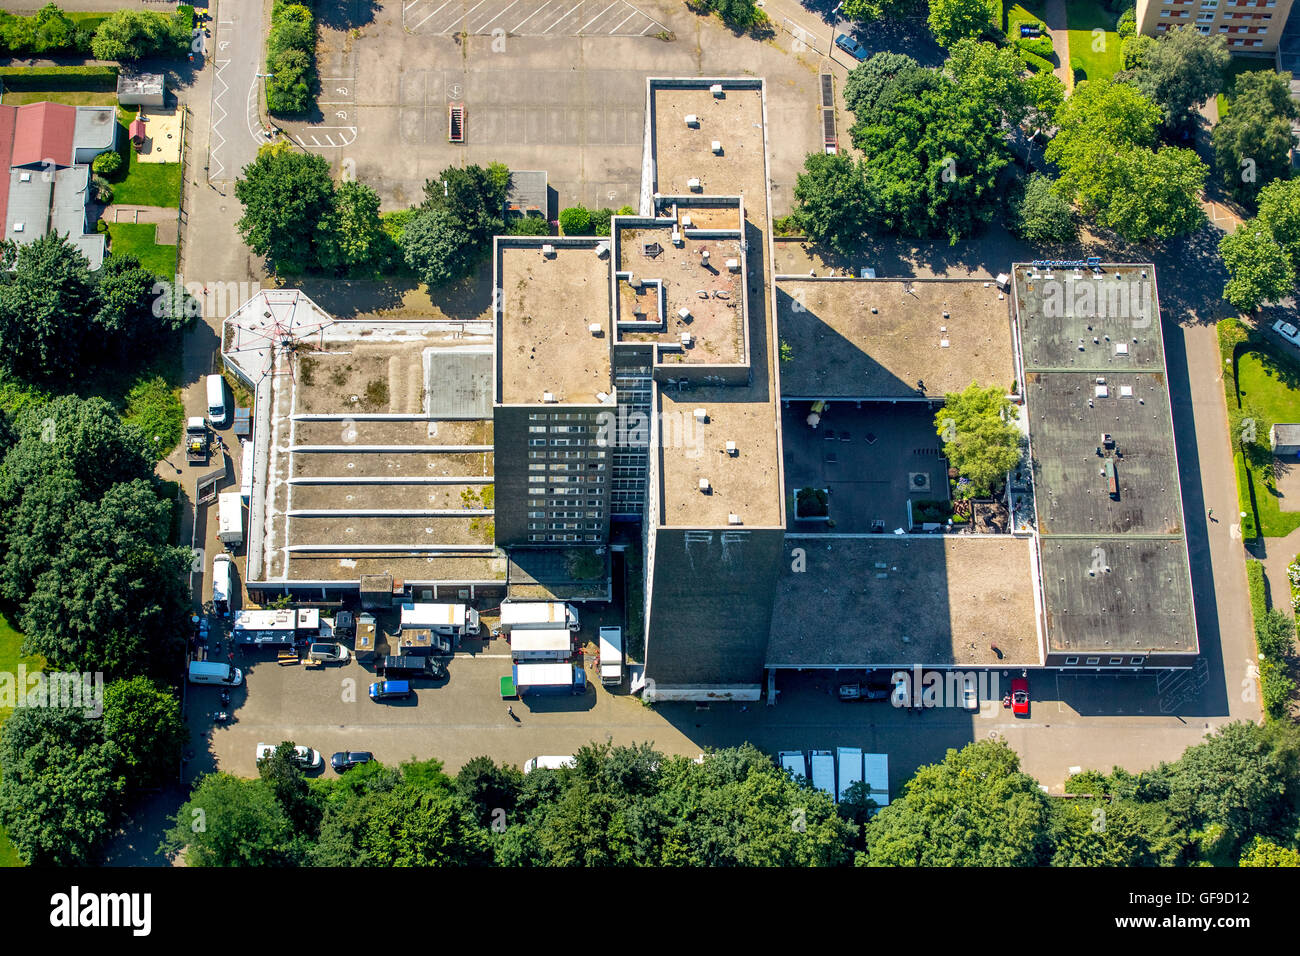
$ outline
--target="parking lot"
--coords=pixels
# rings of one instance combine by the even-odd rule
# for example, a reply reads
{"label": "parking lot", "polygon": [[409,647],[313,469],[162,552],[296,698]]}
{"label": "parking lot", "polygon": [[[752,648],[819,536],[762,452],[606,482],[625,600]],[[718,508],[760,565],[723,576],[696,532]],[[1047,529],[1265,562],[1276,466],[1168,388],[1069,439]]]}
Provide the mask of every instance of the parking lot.
{"label": "parking lot", "polygon": [[402,24],[409,33],[424,35],[449,35],[463,32],[470,35],[529,36],[644,36],[666,31],[667,27],[651,14],[623,0],[474,0],[404,0],[402,14]]}

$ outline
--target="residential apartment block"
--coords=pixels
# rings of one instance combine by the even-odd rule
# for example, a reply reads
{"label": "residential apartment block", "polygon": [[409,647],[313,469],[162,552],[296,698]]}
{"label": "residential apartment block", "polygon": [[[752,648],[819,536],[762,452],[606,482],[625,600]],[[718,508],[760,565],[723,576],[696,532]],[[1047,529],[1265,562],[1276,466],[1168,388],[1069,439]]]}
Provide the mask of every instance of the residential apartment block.
{"label": "residential apartment block", "polygon": [[1138,0],[1136,10],[1138,32],[1147,36],[1158,37],[1169,30],[1185,26],[1193,26],[1204,35],[1219,35],[1224,37],[1231,52],[1271,53],[1276,50],[1292,5],[1291,0]]}

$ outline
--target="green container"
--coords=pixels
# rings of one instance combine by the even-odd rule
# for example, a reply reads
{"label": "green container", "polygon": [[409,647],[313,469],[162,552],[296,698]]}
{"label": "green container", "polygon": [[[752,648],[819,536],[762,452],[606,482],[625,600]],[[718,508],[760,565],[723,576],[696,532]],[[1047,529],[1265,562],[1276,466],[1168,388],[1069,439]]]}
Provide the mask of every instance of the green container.
{"label": "green container", "polygon": [[517,693],[514,681],[512,675],[506,675],[500,678],[500,692],[502,699],[508,699],[516,697]]}

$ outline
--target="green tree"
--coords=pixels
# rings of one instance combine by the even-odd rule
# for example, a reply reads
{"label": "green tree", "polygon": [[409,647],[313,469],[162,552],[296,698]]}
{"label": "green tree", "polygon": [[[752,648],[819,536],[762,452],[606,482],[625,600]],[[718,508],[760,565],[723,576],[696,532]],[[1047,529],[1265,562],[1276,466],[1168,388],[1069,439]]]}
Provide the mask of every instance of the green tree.
{"label": "green tree", "polygon": [[563,235],[585,235],[591,232],[591,213],[585,206],[578,205],[562,209],[558,219]]}
{"label": "green tree", "polygon": [[921,767],[905,787],[905,794],[877,813],[866,831],[866,858],[870,866],[1038,866],[1047,858],[1048,800],[1034,779],[1020,771],[1018,756],[1002,742],[980,741],[966,745],[961,751],[949,749],[943,762]]}
{"label": "green tree", "polygon": [[1014,234],[1032,243],[1061,245],[1073,242],[1078,238],[1078,226],[1071,203],[1053,189],[1053,181],[1041,173],[1033,173],[1025,184],[1023,195],[1013,204],[1009,225]]}
{"label": "green tree", "polygon": [[100,362],[110,358],[120,364],[136,361],[141,354],[166,345],[168,336],[180,330],[187,320],[183,308],[173,309],[160,302],[155,288],[161,278],[144,268],[135,256],[114,254],[107,257],[94,275],[97,309],[94,315],[91,337]]}
{"label": "green tree", "polygon": [[404,783],[391,791],[374,795],[364,804],[360,843],[365,865],[385,867],[486,865],[492,859],[485,832],[476,824],[469,809],[454,796],[408,783]]}
{"label": "green tree", "polygon": [[1005,389],[995,386],[982,388],[973,382],[963,392],[946,394],[944,404],[935,414],[934,422],[939,437],[943,440],[945,457],[967,483],[959,483],[957,495],[964,498],[989,496],[1001,486],[1007,473],[1019,461],[1021,433],[1012,421],[1016,416],[1016,407],[1007,399]]}
{"label": "green tree", "polygon": [[520,216],[512,219],[507,226],[507,233],[511,235],[532,236],[549,235],[551,229],[548,222],[543,216]]}
{"label": "green tree", "polygon": [[253,867],[283,866],[297,862],[291,853],[301,845],[294,841],[293,826],[271,789],[264,781],[241,779],[225,773],[216,773],[203,776],[176,815],[173,827],[167,832],[161,850],[168,852],[183,851],[186,865],[208,867],[248,866]]}
{"label": "green tree", "polygon": [[156,56],[173,58],[187,55],[190,42],[187,17],[178,22],[175,14],[172,18],[157,12],[126,9],[113,13],[99,25],[91,42],[91,48],[95,59],[133,61]]}
{"label": "green tree", "polygon": [[1000,47],[992,43],[970,39],[962,39],[953,44],[945,67],[955,80],[960,91],[977,102],[990,106],[996,110],[1005,122],[1014,127],[1020,126],[1025,120],[1030,107],[1029,92],[1023,77],[1024,65],[1014,47]]}
{"label": "green tree", "polygon": [[240,234],[257,255],[268,257],[277,269],[303,271],[316,265],[319,260],[318,244],[322,236],[321,222],[329,222],[334,212],[335,191],[328,164],[321,156],[293,150],[287,141],[261,147],[255,161],[245,168],[234,188],[245,211],[237,224]]}
{"label": "green tree", "polygon": [[37,54],[43,54],[47,52],[65,50],[73,46],[76,27],[73,21],[53,3],[48,3],[34,16],[35,26],[31,51]]}
{"label": "green tree", "polygon": [[904,17],[914,12],[920,7],[920,0],[845,0],[840,9],[840,13],[847,19],[865,23],[881,19]]}
{"label": "green tree", "polygon": [[524,776],[518,769],[510,766],[499,766],[488,756],[479,756],[465,763],[458,772],[455,779],[455,791],[476,814],[480,826],[488,827],[498,820],[508,820],[515,808]]}
{"label": "green tree", "polygon": [[1149,61],[1152,50],[1158,45],[1158,41],[1153,37],[1137,33],[1122,40],[1121,50],[1124,71],[1133,71],[1145,67]]}
{"label": "green tree", "polygon": [[307,112],[312,102],[311,92],[315,79],[314,59],[309,52],[299,49],[286,49],[267,60],[267,75],[265,88],[267,111],[273,114],[291,116]]}
{"label": "green tree", "polygon": [[178,699],[172,692],[145,677],[113,681],[105,689],[103,721],[103,736],[118,747],[127,778],[132,786],[145,788],[158,786],[168,779],[174,779],[184,745],[188,740],[188,731],[181,717]]}
{"label": "green tree", "polygon": [[911,56],[892,52],[878,52],[852,69],[845,80],[843,94],[848,109],[856,114],[858,120],[869,120],[876,102],[882,93],[900,74],[922,69]]}
{"label": "green tree", "polygon": [[333,211],[319,223],[322,234],[318,239],[319,255],[322,266],[342,272],[371,263],[380,248],[384,234],[379,212],[380,201],[376,192],[366,185],[353,181],[343,181],[335,190]]}
{"label": "green tree", "polygon": [[1224,236],[1219,243],[1219,251],[1229,275],[1222,296],[1240,311],[1254,312],[1263,304],[1277,301],[1288,295],[1294,287],[1296,276],[1290,257],[1269,231],[1257,221],[1248,221],[1239,225],[1235,232]]}
{"label": "green tree", "polygon": [[5,784],[0,789],[0,821],[25,861],[33,866],[83,866],[95,863],[101,848],[114,831],[125,783],[117,770],[121,755],[115,742],[103,740],[100,723],[78,710],[65,707],[20,707],[7,718],[0,733],[0,770]]}
{"label": "green tree", "polygon": [[1300,269],[1300,180],[1279,180],[1266,184],[1259,192],[1257,221],[1267,228],[1291,259],[1293,266]]}
{"label": "green tree", "polygon": [[1285,847],[1256,836],[1240,858],[1240,867],[1300,867],[1300,852],[1293,848]]}
{"label": "green tree", "polygon": [[1223,181],[1236,195],[1244,199],[1253,199],[1266,184],[1289,177],[1291,167],[1291,150],[1294,143],[1291,124],[1300,117],[1300,108],[1291,98],[1287,75],[1269,71],[1253,71],[1238,76],[1228,111],[1213,128],[1215,161]]}
{"label": "green tree", "polygon": [[870,203],[862,168],[846,155],[828,155],[814,152],[806,157],[803,172],[797,176],[794,192],[795,204],[793,219],[814,243],[827,246],[842,254],[848,254],[864,236],[870,223]]}
{"label": "green tree", "polygon": [[1002,15],[1001,6],[991,0],[930,0],[929,6],[928,23],[931,31],[940,45],[950,48],[963,39],[977,39],[985,35],[994,36],[1000,34],[999,25]]}
{"label": "green tree", "polygon": [[1177,865],[1184,850],[1183,837],[1161,803],[1139,803],[1131,800],[1077,799],[1052,800],[1048,838],[1052,850],[1051,865],[1059,867],[1148,867]]}
{"label": "green tree", "polygon": [[270,756],[257,761],[259,778],[266,784],[289,819],[296,833],[301,834],[313,833],[319,828],[322,811],[321,803],[312,792],[298,760],[294,742],[286,741],[278,745]]}
{"label": "green tree", "polygon": [[406,225],[400,243],[406,263],[428,286],[435,287],[466,276],[478,259],[481,250],[464,228],[462,223],[448,208],[434,208],[418,212]]}
{"label": "green tree", "polygon": [[1198,107],[1221,90],[1223,73],[1230,60],[1226,38],[1221,34],[1203,35],[1191,24],[1166,31],[1155,43],[1142,51],[1142,61],[1133,74],[1132,84],[1161,109],[1166,126],[1177,126],[1187,122]]}
{"label": "green tree", "polygon": [[24,381],[43,383],[69,380],[83,372],[78,364],[88,324],[95,313],[96,298],[87,260],[76,247],[55,232],[16,247],[13,258],[14,269],[0,277],[0,363],[7,372]]}

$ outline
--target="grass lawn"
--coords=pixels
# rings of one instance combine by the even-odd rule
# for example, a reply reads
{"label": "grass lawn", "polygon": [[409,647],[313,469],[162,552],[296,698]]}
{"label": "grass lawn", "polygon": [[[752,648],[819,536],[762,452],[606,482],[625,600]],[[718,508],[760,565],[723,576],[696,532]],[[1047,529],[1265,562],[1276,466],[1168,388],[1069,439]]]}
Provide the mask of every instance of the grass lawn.
{"label": "grass lawn", "polygon": [[[22,635],[14,629],[4,615],[0,613],[0,671],[16,674],[20,662],[30,671],[40,670],[45,663],[39,658],[25,657],[20,654]],[[14,867],[23,865],[20,857],[2,828],[0,828],[0,867]],[[0,724],[11,713],[8,709],[0,709]]]}
{"label": "grass lawn", "polygon": [[129,124],[136,114],[119,108],[118,140],[119,150],[126,165],[126,174],[112,183],[115,204],[179,207],[181,191],[181,163],[140,163],[129,141]]}
{"label": "grass lawn", "polygon": [[3,105],[20,105],[47,101],[75,106],[84,105],[96,106],[115,105],[117,101],[116,93],[77,90],[31,91],[6,91],[3,96]]}
{"label": "grass lawn", "polygon": [[[1033,20],[1044,21],[1045,15],[1045,0],[1039,0],[1035,2],[1031,0],[1023,0],[1019,3],[1004,3],[1003,30],[1010,33],[1012,23],[1032,21]],[[1008,42],[1016,38],[1008,35]]]}
{"label": "grass lawn", "polygon": [[1217,95],[1217,103],[1220,120],[1225,115],[1228,109],[1228,95],[1231,91],[1236,78],[1244,73],[1263,70],[1274,70],[1274,60],[1256,57],[1233,56],[1223,74],[1222,92]]}
{"label": "grass lawn", "polygon": [[[1066,4],[1070,59],[1072,68],[1077,65],[1085,76],[1081,77],[1076,73],[1075,79],[1108,79],[1122,68],[1121,37],[1114,31],[1118,15],[1110,12],[1097,0],[1071,0]],[[1093,31],[1099,29],[1104,33],[1095,38]],[[1099,51],[1093,46],[1101,46]]]}
{"label": "grass lawn", "polygon": [[145,268],[157,275],[166,277],[175,275],[177,263],[177,253],[175,245],[159,245],[155,242],[157,226],[152,223],[105,223],[110,239],[110,251],[116,254],[129,254],[137,257]]}
{"label": "grass lawn", "polygon": [[[1244,408],[1256,421],[1255,429],[1260,443],[1267,447],[1270,427],[1275,424],[1300,421],[1300,369],[1278,357],[1269,350],[1245,346],[1237,352],[1237,392]],[[1273,480],[1247,464],[1255,494],[1260,534],[1266,537],[1282,537],[1300,527],[1300,511],[1282,511],[1279,506],[1279,493]],[[1226,385],[1232,376],[1225,376]]]}

